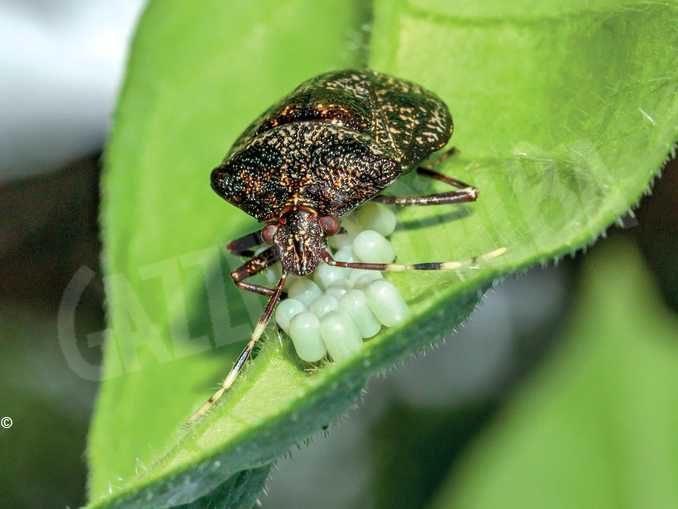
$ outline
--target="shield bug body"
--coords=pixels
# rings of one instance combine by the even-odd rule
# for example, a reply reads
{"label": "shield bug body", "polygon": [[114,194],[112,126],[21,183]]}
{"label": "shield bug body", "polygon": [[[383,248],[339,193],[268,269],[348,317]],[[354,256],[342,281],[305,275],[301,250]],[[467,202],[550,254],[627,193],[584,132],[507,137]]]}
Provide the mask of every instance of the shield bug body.
{"label": "shield bug body", "polygon": [[[386,271],[455,269],[474,263],[476,259],[463,261],[408,264],[384,264],[334,261],[324,240],[340,230],[339,218],[369,199],[396,205],[432,205],[468,202],[477,199],[477,189],[460,181],[418,165],[447,143],[452,133],[452,119],[446,104],[431,92],[414,83],[369,70],[345,70],[322,74],[303,83],[253,122],[236,141],[224,160],[211,174],[211,184],[215,192],[265,225],[261,230],[233,241],[228,246],[231,252],[252,257],[231,275],[236,285],[242,289],[268,296],[269,300],[246,346],[218,390],[193,416],[192,421],[205,413],[233,383],[261,336],[282,293],[287,274],[304,275],[311,273],[322,261],[335,266]],[[379,194],[401,175],[413,170],[422,175],[451,185],[456,190],[421,196],[386,196]],[[273,289],[244,281],[278,261],[282,262],[282,276]],[[255,257],[251,249],[263,244],[271,245]],[[497,256],[504,250],[498,250],[483,257]]]}

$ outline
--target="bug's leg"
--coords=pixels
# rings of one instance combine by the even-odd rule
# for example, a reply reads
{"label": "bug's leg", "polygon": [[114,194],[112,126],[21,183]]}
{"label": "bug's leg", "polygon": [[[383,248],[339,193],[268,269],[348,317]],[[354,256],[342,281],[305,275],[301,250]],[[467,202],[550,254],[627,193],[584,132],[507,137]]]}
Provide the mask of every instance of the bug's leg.
{"label": "bug's leg", "polygon": [[443,174],[435,170],[425,167],[418,167],[416,171],[419,175],[436,180],[443,182],[455,188],[462,190],[473,189],[477,192],[477,189],[470,185],[460,180]]}
{"label": "bug's leg", "polygon": [[475,201],[477,198],[477,191],[472,188],[467,191],[460,191],[418,196],[404,196],[398,197],[381,195],[374,198],[373,201],[377,201],[386,204],[405,206],[415,205],[420,206],[436,205],[462,203]]}
{"label": "bug's leg", "polygon": [[478,190],[474,187],[459,180],[442,174],[434,170],[420,166],[417,170],[417,174],[443,182],[460,190],[417,196],[391,196],[379,195],[372,200],[383,203],[397,205],[401,206],[416,205],[422,206],[460,203],[476,201],[478,194]]}
{"label": "bug's leg", "polygon": [[271,295],[263,312],[258,321],[246,346],[240,354],[218,390],[190,417],[188,422],[192,423],[208,412],[231,386],[233,385],[243,366],[251,354],[266,328],[275,307],[280,298],[286,280],[287,274],[283,273]]}
{"label": "bug's leg", "polygon": [[241,266],[230,273],[231,277],[238,288],[267,296],[274,295],[274,290],[270,288],[255,284],[245,282],[244,279],[248,278],[264,270],[276,262],[279,258],[274,248],[270,247],[258,255],[250,259]]}
{"label": "bug's leg", "polygon": [[246,235],[232,241],[227,245],[227,249],[231,252],[237,255],[250,257],[254,255],[254,253],[251,249],[264,243],[262,236],[261,231],[257,231]]}
{"label": "bug's leg", "polygon": [[323,253],[323,260],[329,265],[345,268],[398,272],[410,270],[455,270],[463,268],[473,268],[480,262],[489,260],[503,255],[508,250],[503,247],[487,253],[464,260],[439,262],[432,262],[408,264],[390,263],[343,262],[339,261],[333,259],[331,254],[327,251]]}
{"label": "bug's leg", "polygon": [[440,153],[438,156],[433,159],[432,164],[433,166],[437,167],[451,157],[459,153],[459,150],[453,146],[448,149]]}

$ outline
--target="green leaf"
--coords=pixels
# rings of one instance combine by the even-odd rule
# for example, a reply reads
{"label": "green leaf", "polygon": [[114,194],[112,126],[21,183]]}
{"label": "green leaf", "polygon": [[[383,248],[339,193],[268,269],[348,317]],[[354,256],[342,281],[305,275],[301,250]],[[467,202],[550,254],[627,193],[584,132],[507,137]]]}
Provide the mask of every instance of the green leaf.
{"label": "green leaf", "polygon": [[433,508],[487,508],[504,507],[512,500],[521,508],[552,508],[591,507],[602,508],[637,507],[669,508],[678,506],[678,439],[674,431],[678,425],[678,346],[677,342],[678,320],[666,308],[634,250],[619,242],[596,251],[587,262],[582,280],[583,286],[575,312],[557,352],[533,376],[460,466],[441,493]]}
{"label": "green leaf", "polygon": [[[545,2],[537,13],[510,10],[499,2],[481,7],[462,3],[451,11],[444,2],[375,2],[369,49],[361,45],[367,15],[363,2],[261,1],[253,8],[243,3],[152,1],[138,28],[107,154],[102,218],[110,330],[106,344],[104,378],[89,443],[91,505],[95,507],[170,507],[189,503],[222,486],[230,478],[261,468],[348,409],[369,375],[446,336],[471,311],[481,291],[499,276],[586,246],[639,199],[678,136],[675,8],[669,4],[599,4],[595,10],[563,9]],[[508,254],[480,269],[459,274],[398,274],[391,277],[411,305],[412,320],[369,341],[358,357],[306,372],[287,342],[272,331],[260,352],[218,408],[189,430],[180,426],[224,376],[263,305],[259,297],[241,295],[226,279],[238,260],[218,255],[226,241],[256,228],[254,220],[215,197],[207,176],[248,122],[299,82],[324,70],[360,65],[366,52],[371,67],[417,81],[437,92],[451,107],[457,128],[453,141],[462,153],[445,164],[444,171],[472,182],[482,190],[479,202],[462,208],[403,209],[394,242],[400,260],[421,261],[459,259],[505,246]],[[396,189],[426,190],[416,179],[408,176]]]}

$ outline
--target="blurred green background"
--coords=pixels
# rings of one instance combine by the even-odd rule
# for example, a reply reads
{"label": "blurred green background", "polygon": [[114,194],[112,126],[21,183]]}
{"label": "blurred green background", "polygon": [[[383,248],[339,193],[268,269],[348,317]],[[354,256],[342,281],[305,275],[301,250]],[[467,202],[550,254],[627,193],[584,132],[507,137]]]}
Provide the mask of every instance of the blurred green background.
{"label": "blurred green background", "polygon": [[[372,381],[360,405],[326,435],[278,462],[261,503],[268,508],[325,507],[329,508],[574,507],[678,507],[678,373],[678,173],[674,159],[636,211],[637,220],[629,218],[587,252],[507,280],[489,294],[462,329],[441,346]],[[0,508],[76,507],[85,503],[86,481],[85,442],[98,383],[81,378],[69,367],[57,334],[59,308],[68,285],[84,266],[94,271],[73,315],[81,353],[93,366],[100,363],[95,335],[105,329],[98,220],[100,165],[100,145],[65,164],[54,163],[45,174],[4,181],[0,188],[0,358],[0,415],[13,418],[12,428],[0,429]]]}

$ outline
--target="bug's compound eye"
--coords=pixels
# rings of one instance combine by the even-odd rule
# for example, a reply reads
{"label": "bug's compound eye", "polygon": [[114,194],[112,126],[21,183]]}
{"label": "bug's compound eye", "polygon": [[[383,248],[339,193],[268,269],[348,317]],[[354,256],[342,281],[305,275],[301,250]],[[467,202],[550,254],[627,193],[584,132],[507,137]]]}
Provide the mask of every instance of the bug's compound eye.
{"label": "bug's compound eye", "polygon": [[273,243],[273,238],[278,228],[276,225],[270,224],[269,224],[262,229],[262,237],[265,242],[270,244]]}
{"label": "bug's compound eye", "polygon": [[341,226],[339,221],[336,217],[330,216],[324,216],[319,218],[319,222],[326,236],[330,236],[336,234],[340,230]]}

